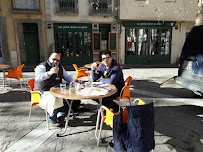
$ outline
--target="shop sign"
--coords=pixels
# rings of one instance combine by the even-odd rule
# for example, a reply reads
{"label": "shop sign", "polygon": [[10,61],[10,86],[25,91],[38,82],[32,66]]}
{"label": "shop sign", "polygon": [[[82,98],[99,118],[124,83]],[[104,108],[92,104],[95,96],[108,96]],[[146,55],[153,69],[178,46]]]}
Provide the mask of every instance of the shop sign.
{"label": "shop sign", "polygon": [[137,23],[137,26],[155,26],[153,25],[158,26],[164,25],[160,22],[153,22],[155,23],[151,22],[152,23],[148,22],[141,22]]}
{"label": "shop sign", "polygon": [[154,22],[140,22],[126,21],[128,22],[123,22],[123,26],[127,26],[132,27],[132,26],[137,27],[135,26],[140,27],[144,26],[147,27],[151,26],[154,27],[165,26],[169,26],[169,27],[174,25],[174,22],[158,22],[160,21]]}
{"label": "shop sign", "polygon": [[72,25],[68,26],[70,25],[66,25],[60,26],[59,24],[58,29],[87,29],[89,27],[85,26],[76,26]]}

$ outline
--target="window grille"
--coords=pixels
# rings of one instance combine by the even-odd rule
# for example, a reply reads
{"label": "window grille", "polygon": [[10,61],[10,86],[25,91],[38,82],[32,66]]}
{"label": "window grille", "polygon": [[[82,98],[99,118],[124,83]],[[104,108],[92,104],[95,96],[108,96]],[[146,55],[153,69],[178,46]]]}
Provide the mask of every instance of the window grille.
{"label": "window grille", "polygon": [[90,15],[99,14],[104,15],[108,14],[106,15],[111,15],[112,13],[112,1],[110,0],[90,0]]}
{"label": "window grille", "polygon": [[56,4],[56,14],[78,14],[78,0],[55,0]]}

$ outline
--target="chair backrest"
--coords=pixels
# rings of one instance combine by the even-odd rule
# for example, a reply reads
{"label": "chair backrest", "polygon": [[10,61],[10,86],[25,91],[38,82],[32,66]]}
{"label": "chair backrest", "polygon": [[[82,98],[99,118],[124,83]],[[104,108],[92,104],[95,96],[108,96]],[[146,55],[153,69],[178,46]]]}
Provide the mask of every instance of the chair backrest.
{"label": "chair backrest", "polygon": [[130,85],[132,78],[131,76],[128,76],[125,81],[126,86],[130,86]]}
{"label": "chair backrest", "polygon": [[30,79],[32,80],[27,81],[27,83],[31,90],[33,91],[34,87],[35,79]]}
{"label": "chair backrest", "polygon": [[72,64],[76,71],[78,70],[78,66],[76,64]]}
{"label": "chair backrest", "polygon": [[129,75],[125,81],[125,87],[122,94],[121,99],[124,99],[125,98],[130,100],[130,84],[132,79],[131,75],[130,77]]}
{"label": "chair backrest", "polygon": [[18,66],[17,71],[22,71],[22,69],[24,65],[23,63],[22,65]]}
{"label": "chair backrest", "polygon": [[[101,106],[101,110],[103,110],[103,108],[106,112],[105,117],[102,111],[102,115],[104,118],[103,122],[107,123],[106,124],[112,128],[113,128],[113,117],[114,115],[118,115],[119,113],[120,112],[113,113],[111,110],[104,106]],[[128,119],[127,110],[125,106],[123,109],[122,124],[126,123]]]}
{"label": "chair backrest", "polygon": [[22,69],[24,65],[23,63],[22,65],[18,66],[17,71],[19,71],[19,75],[22,79],[23,78],[22,71]]}

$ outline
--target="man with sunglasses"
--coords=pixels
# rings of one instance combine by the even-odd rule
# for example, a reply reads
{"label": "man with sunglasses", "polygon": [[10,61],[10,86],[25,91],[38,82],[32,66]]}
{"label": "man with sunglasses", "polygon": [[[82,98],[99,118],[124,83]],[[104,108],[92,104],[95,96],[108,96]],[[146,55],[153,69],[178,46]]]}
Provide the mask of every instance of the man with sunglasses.
{"label": "man with sunglasses", "polygon": [[[97,68],[97,63],[93,63],[91,66],[92,72],[92,77],[94,81],[101,79],[100,81],[106,84],[112,84],[116,86],[117,90],[117,92],[113,95],[102,99],[102,104],[107,107],[110,108],[112,108],[114,112],[118,112],[119,110],[119,105],[113,101],[115,98],[119,97],[121,90],[124,87],[125,83],[123,78],[123,74],[122,70],[120,66],[116,61],[117,60],[112,59],[111,52],[109,51],[106,51],[102,52],[102,58],[103,64],[102,64],[98,67],[98,71]],[[97,71],[96,73],[96,69]]]}
{"label": "man with sunglasses", "polygon": [[[44,93],[49,91],[51,87],[58,85],[61,83],[63,78],[68,84],[71,82],[72,78],[60,64],[60,55],[57,53],[52,53],[47,61],[44,62],[39,64],[35,69],[35,79],[34,90],[37,90],[41,92],[42,94],[42,98],[43,100],[43,95]],[[66,102],[64,100],[63,102],[63,106],[59,108],[53,110],[53,113],[50,115],[48,112],[48,118],[52,124],[55,124],[64,125],[65,123],[64,119],[67,114],[68,110],[68,106]]]}

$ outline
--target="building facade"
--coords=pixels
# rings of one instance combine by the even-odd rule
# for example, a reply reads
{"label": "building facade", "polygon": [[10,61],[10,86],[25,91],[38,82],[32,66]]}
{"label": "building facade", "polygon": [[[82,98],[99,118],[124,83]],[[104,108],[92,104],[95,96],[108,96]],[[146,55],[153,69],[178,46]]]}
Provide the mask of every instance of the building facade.
{"label": "building facade", "polygon": [[120,64],[140,64],[163,63],[172,64],[177,63],[183,45],[187,34],[194,25],[197,11],[197,6],[198,0],[190,0],[186,1],[180,0],[94,0],[0,0],[0,63],[10,64],[16,66],[21,64],[30,65],[36,65],[46,59],[53,52],[58,52],[61,56],[61,61],[63,65],[70,65],[74,63],[81,65],[101,60],[100,56],[102,50],[108,50],[112,52],[113,58],[117,59]]}
{"label": "building facade", "polygon": [[13,66],[17,66],[22,64],[29,65],[37,65],[39,62],[44,61],[47,51],[46,33],[45,14],[44,0],[1,0],[0,22],[0,50],[1,50],[0,57],[0,63],[9,64]]}
{"label": "building facade", "polygon": [[187,0],[189,1],[178,0],[120,0],[119,17],[120,30],[119,32],[120,40],[119,47],[120,63],[125,64],[138,64],[163,63],[172,64],[177,63],[187,34],[190,30],[195,24],[195,20],[197,12],[197,6],[198,0]]}
{"label": "building facade", "polygon": [[[112,0],[104,0],[100,1],[96,0],[66,0],[68,1],[60,0],[46,0],[46,10],[47,32],[47,36],[48,48],[50,51],[60,53],[61,57],[61,62],[65,65],[70,65],[74,63],[81,65],[95,61],[100,60],[100,52],[104,50],[111,50],[114,58],[117,58],[117,34],[117,17],[115,13],[114,8],[118,6],[118,1]],[[115,41],[111,43],[109,37],[115,36]],[[110,44],[114,44],[114,46],[110,46]]]}

